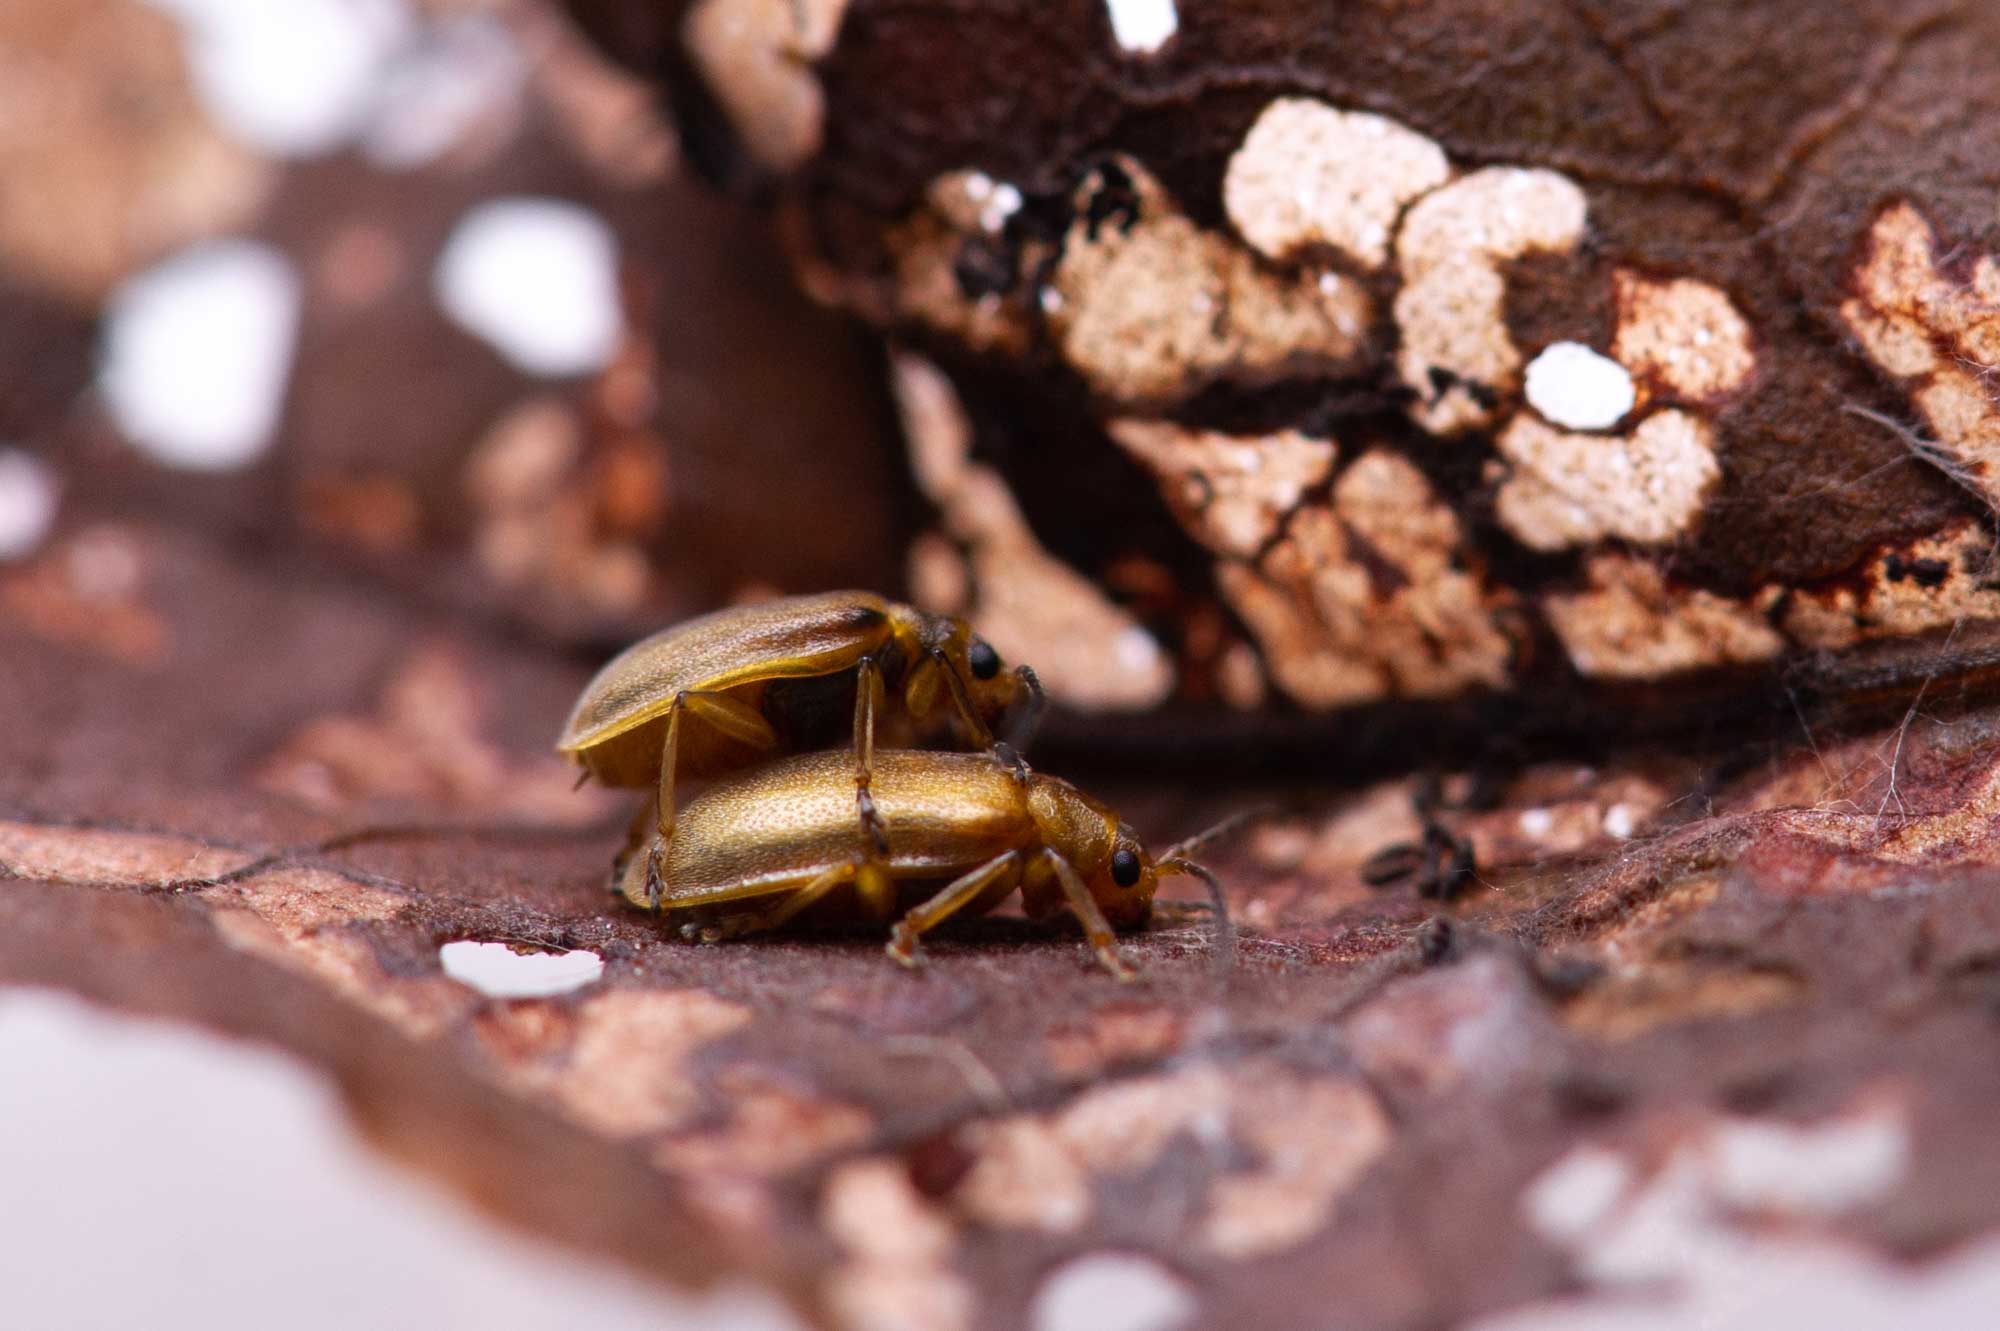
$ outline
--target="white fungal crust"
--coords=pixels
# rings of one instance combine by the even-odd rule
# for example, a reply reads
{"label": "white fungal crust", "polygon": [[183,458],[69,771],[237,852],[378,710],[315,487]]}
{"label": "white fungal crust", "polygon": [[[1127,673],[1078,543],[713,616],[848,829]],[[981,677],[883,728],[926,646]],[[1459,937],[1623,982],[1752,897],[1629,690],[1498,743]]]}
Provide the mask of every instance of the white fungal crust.
{"label": "white fungal crust", "polygon": [[1443,150],[1432,140],[1382,116],[1341,110],[1310,98],[1279,98],[1265,108],[1228,163],[1223,189],[1224,206],[1232,223],[1247,243],[1271,258],[1285,259],[1312,246],[1330,246],[1355,263],[1372,270],[1386,263],[1390,237],[1406,204],[1449,180],[1451,171]]}
{"label": "white fungal crust", "polygon": [[1404,284],[1392,307],[1402,342],[1397,369],[1418,398],[1411,411],[1419,426],[1446,435],[1491,423],[1499,409],[1482,403],[1481,391],[1504,398],[1516,393],[1522,360],[1505,323],[1505,284],[1499,265],[1535,251],[1563,252],[1572,249],[1582,237],[1587,209],[1582,191],[1564,176],[1545,170],[1488,167],[1430,193],[1410,207],[1394,246]]}
{"label": "white fungal crust", "polygon": [[1711,429],[1687,411],[1667,410],[1651,414],[1625,435],[1598,435],[1561,432],[1526,411],[1516,416],[1498,438],[1498,450],[1512,467],[1496,498],[1496,513],[1502,525],[1521,542],[1535,549],[1551,551],[1613,537],[1633,542],[1658,543],[1671,540],[1692,526],[1719,475]]}
{"label": "white fungal crust", "polygon": [[1742,388],[1754,370],[1756,361],[1749,325],[1725,292],[1713,285],[1690,278],[1656,280],[1622,268],[1613,277],[1618,323],[1612,349],[1613,357],[1635,375],[1650,382],[1657,391],[1693,403],[1712,403]]}
{"label": "white fungal crust", "polygon": [[[1066,702],[1094,709],[1144,709],[1164,701],[1173,687],[1174,671],[1167,654],[1135,618],[1109,600],[1091,581],[1050,554],[1035,537],[999,473],[970,459],[971,429],[948,379],[930,362],[906,353],[894,361],[894,383],[919,487],[941,509],[948,534],[969,551],[970,618],[1006,660],[1032,660],[1049,693]],[[953,588],[964,576],[938,566],[954,552],[936,543],[925,543],[912,570],[912,586],[937,590]]]}
{"label": "white fungal crust", "polygon": [[1133,182],[1132,216],[1093,217],[1092,199],[1106,188],[1106,172],[1093,173],[1077,194],[1076,217],[1042,303],[1060,351],[1100,396],[1121,401],[1175,400],[1220,377],[1271,375],[1291,369],[1324,372],[1351,364],[1363,349],[1373,311],[1358,283],[1332,271],[1285,279],[1261,268],[1249,251],[1187,219],[1137,163],[1122,159],[1117,168]]}
{"label": "white fungal crust", "polygon": [[801,165],[817,151],[823,139],[825,109],[823,91],[811,65],[832,50],[849,0],[698,0],[683,20],[683,41],[747,149],[767,168],[781,173]]}
{"label": "white fungal crust", "polygon": [[2000,591],[1993,588],[1999,567],[1992,534],[1976,521],[1961,520],[1932,535],[1880,553],[1862,570],[1858,586],[1849,580],[1822,590],[1796,590],[1787,600],[1783,628],[1801,647],[1834,649],[1869,640],[1920,633],[1968,619],[2000,619]]}
{"label": "white fungal crust", "polygon": [[976,171],[962,170],[939,175],[926,192],[925,205],[890,232],[890,246],[895,256],[894,313],[900,319],[915,320],[960,339],[971,349],[1020,355],[1030,347],[1031,327],[1021,296],[988,292],[968,296],[959,276],[959,264],[969,244],[987,244],[995,262],[1007,265],[1005,280],[1011,285],[1018,279],[1018,264],[1039,264],[1046,247],[1025,244],[1019,256],[1011,254],[997,239],[1007,220],[1023,203],[1019,188]]}
{"label": "white fungal crust", "polygon": [[2000,258],[1983,254],[1970,267],[1970,281],[1960,284],[1939,269],[1932,228],[1915,208],[1906,202],[1891,205],[1877,217],[1870,233],[1868,254],[1854,276],[1855,295],[1841,306],[1843,318],[1872,361],[1887,374],[1900,380],[1936,437],[1930,446],[1947,462],[1954,478],[1976,490],[1989,504],[2000,508],[2000,393],[1993,385],[2000,368]]}
{"label": "white fungal crust", "polygon": [[1337,479],[1329,505],[1310,505],[1295,512],[1282,537],[1253,565],[1225,560],[1215,571],[1224,594],[1255,635],[1274,679],[1292,698],[1308,706],[1329,707],[1396,696],[1441,697],[1475,685],[1500,688],[1508,683],[1512,644],[1500,627],[1499,605],[1475,575],[1461,570],[1462,536],[1457,519],[1411,462],[1378,448],[1362,455]]}
{"label": "white fungal crust", "polygon": [[1578,672],[1590,678],[1651,679],[1694,669],[1763,662],[1776,657],[1785,646],[1783,637],[1770,625],[1768,612],[1776,594],[1769,592],[1750,604],[1700,590],[1669,588],[1661,571],[1650,560],[1608,552],[1588,561],[1589,589],[1580,592],[1550,595],[1543,600],[1543,612]]}
{"label": "white fungal crust", "polygon": [[1126,417],[1109,423],[1110,437],[1145,464],[1157,476],[1163,497],[1188,532],[1215,553],[1249,559],[1272,540],[1307,491],[1323,482],[1330,473],[1336,452],[1333,443],[1288,430],[1261,437],[1245,437],[1192,429],[1167,422]]}

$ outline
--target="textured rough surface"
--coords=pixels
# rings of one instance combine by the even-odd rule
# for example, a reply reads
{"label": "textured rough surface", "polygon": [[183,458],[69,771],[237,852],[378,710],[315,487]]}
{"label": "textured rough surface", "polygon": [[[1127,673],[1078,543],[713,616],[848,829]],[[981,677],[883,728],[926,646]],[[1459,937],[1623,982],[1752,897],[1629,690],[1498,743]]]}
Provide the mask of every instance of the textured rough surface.
{"label": "textured rough surface", "polygon": [[[762,5],[575,0],[617,48],[670,83],[677,129],[532,4],[424,6],[417,31],[453,50],[448,17],[491,19],[523,63],[434,160],[387,167],[376,139],[254,167],[267,203],[238,223],[299,277],[298,340],[269,449],[243,471],[189,476],[148,461],[88,391],[102,284],[202,229],[148,229],[122,175],[90,197],[137,247],[84,283],[0,241],[0,444],[42,458],[58,507],[0,561],[0,986],[43,985],[269,1042],[333,1075],[373,1141],[536,1234],[673,1282],[750,1281],[839,1331],[1178,1324],[1380,1328],[1681,1323],[1963,1326],[2000,1286],[2000,1159],[1990,1148],[2000,950],[2000,727],[1987,444],[1999,214],[1992,7],[1732,5],[1183,5],[1161,44],[1120,45],[1103,3]],[[1253,807],[1263,815],[1205,854],[1228,884],[1234,965],[1202,903],[1176,896],[1126,945],[1144,980],[1108,980],[1075,935],[1002,914],[942,929],[920,974],[890,966],[876,937],[789,935],[695,947],[604,899],[625,802],[569,783],[548,744],[607,640],[687,607],[840,580],[893,588],[900,568],[920,600],[964,609],[1069,704],[1031,758],[1111,800],[1155,844]],[[604,365],[570,377],[530,374],[442,311],[434,259],[468,209],[497,196],[554,198],[604,222],[618,249],[616,343]],[[806,286],[895,334],[882,368],[787,290],[745,207],[701,194],[680,155],[774,203]],[[149,77],[162,142],[210,140],[165,61]],[[0,135],[0,158],[45,181],[100,159]],[[0,23],[1,55],[62,49]],[[1379,140],[1385,169],[1358,176],[1340,153]],[[740,84],[704,86],[696,36]],[[1295,152],[1312,195],[1286,195],[1279,154]]]}
{"label": "textured rough surface", "polygon": [[[1673,604],[1724,605],[1781,658],[1827,649],[1846,606],[1894,599],[1896,630],[1947,630],[1971,605],[1961,591],[1893,577],[1992,508],[2000,435],[1994,312],[2000,292],[2000,10],[1957,0],[1922,9],[1880,2],[1803,15],[1779,0],[1745,5],[1278,3],[1175,14],[1163,43],[1136,50],[1117,37],[1135,18],[1100,0],[972,6],[854,0],[811,72],[824,114],[818,151],[760,179],[787,215],[809,289],[923,348],[959,389],[977,437],[1052,556],[1142,612],[1176,668],[1171,706],[1183,712],[1317,710],[1498,688],[1548,709],[1586,683],[1693,681],[1743,651],[1564,652],[1604,558],[1645,558]],[[1454,669],[1313,625],[1311,615],[1247,587],[1242,540],[1217,549],[1217,516],[1247,531],[1236,501],[1213,511],[1174,480],[1165,507],[1107,533],[1092,505],[1127,505],[1134,478],[1112,446],[1171,433],[1270,441],[1277,473],[1295,436],[1336,444],[1336,472],[1388,449],[1423,473],[1404,502],[1441,504],[1459,521],[1463,545],[1425,598],[1507,607],[1502,668]],[[571,7],[640,68],[679,71],[669,0],[572,0]],[[684,100],[719,163],[764,131],[723,90]],[[1339,580],[1347,542],[1323,540],[1294,579]],[[1264,526],[1305,523],[1324,494],[1310,488]],[[1880,636],[1863,609],[1846,640]],[[977,608],[978,576],[953,589]]]}
{"label": "textured rough surface", "polygon": [[[1238,935],[1232,973],[1219,979],[1207,914],[1174,900],[1127,947],[1147,975],[1128,987],[1097,972],[1080,941],[1001,916],[945,930],[921,975],[892,967],[872,938],[783,937],[692,946],[603,901],[603,871],[626,814],[608,794],[566,789],[547,735],[589,664],[417,606],[390,584],[356,585],[290,553],[244,568],[217,542],[158,525],[94,518],[0,578],[0,660],[18,721],[0,732],[0,982],[46,984],[272,1041],[334,1072],[372,1136],[532,1229],[679,1281],[767,1281],[829,1327],[1008,1327],[1070,1299],[1107,1263],[1127,1296],[1234,1324],[1384,1327],[1454,1324],[1623,1297],[1640,1283],[1686,1315],[1792,1268],[1763,1225],[1810,1244],[1829,1287],[1890,1281],[1920,1308],[1993,1275],[1991,1252],[1957,1244],[2000,1227],[2000,1182],[1985,1144],[1996,1081],[1977,1050],[1993,1038],[1992,958],[2000,953],[2000,717],[1940,683],[1917,710],[1871,721],[1810,709],[1800,730],[1518,763],[1334,790],[1295,782],[1270,812],[1210,857],[1226,878]],[[602,973],[548,997],[492,998],[448,975],[439,948],[458,939],[596,954]],[[1087,782],[1161,840],[1262,797],[1161,767]],[[1417,878],[1370,886],[1383,850],[1419,838],[1419,803],[1468,846],[1477,870],[1449,902]],[[1604,650],[1669,651],[1687,641],[1754,646],[1722,611],[1604,569],[1599,580],[1682,627]],[[78,544],[120,551],[131,579],[118,614],[151,625],[142,644],[72,631],[92,592]]]}

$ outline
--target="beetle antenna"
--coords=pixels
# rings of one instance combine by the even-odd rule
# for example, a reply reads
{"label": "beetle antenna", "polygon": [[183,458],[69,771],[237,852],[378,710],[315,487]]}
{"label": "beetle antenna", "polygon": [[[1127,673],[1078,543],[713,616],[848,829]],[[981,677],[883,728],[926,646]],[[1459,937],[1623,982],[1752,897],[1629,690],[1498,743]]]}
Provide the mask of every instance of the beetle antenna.
{"label": "beetle antenna", "polygon": [[1014,674],[1028,692],[1028,698],[1018,714],[1006,727],[1003,739],[1015,751],[1024,750],[1038,729],[1048,702],[1047,692],[1032,668],[1024,663],[1015,667]]}
{"label": "beetle antenna", "polygon": [[1157,858],[1161,864],[1170,859],[1183,859],[1253,820],[1267,816],[1276,811],[1277,805],[1266,804],[1252,807],[1227,816],[1211,826],[1166,848]]}
{"label": "beetle antenna", "polygon": [[1212,950],[1212,965],[1218,977],[1226,979],[1234,969],[1235,955],[1235,929],[1228,908],[1226,892],[1219,878],[1206,867],[1175,852],[1154,861],[1157,869],[1168,874],[1181,874],[1197,877],[1206,885],[1215,922]]}

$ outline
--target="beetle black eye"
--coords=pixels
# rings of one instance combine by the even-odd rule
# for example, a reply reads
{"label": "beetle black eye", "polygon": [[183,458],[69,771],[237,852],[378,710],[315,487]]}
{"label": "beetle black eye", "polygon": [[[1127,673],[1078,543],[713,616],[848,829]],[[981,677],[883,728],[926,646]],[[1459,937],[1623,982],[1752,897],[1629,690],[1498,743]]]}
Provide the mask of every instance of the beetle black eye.
{"label": "beetle black eye", "polygon": [[1121,848],[1115,851],[1111,859],[1111,874],[1114,882],[1121,887],[1131,887],[1139,880],[1141,873],[1141,863],[1139,857],[1132,850]]}
{"label": "beetle black eye", "polygon": [[972,673],[979,680],[991,680],[1001,669],[1001,661],[998,652],[982,639],[974,638],[971,643],[968,652],[968,663]]}

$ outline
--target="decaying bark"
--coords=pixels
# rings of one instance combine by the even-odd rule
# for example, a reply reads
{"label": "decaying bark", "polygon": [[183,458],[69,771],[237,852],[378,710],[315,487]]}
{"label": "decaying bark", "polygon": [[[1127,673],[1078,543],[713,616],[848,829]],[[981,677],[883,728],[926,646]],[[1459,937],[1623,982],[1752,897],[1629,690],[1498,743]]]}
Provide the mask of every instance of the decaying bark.
{"label": "decaying bark", "polygon": [[[106,137],[93,118],[152,106],[147,152],[236,188],[51,267],[48,238],[0,206],[0,426],[59,495],[53,526],[0,564],[0,975],[268,1040],[335,1074],[371,1137],[537,1232],[684,1284],[748,1277],[829,1328],[1069,1328],[1092,1296],[1157,1311],[1150,1325],[1479,1326],[1645,1305],[1722,1326],[1799,1312],[1945,1319],[1999,1279],[2000,1155],[1990,1149],[2000,942],[2000,714],[1991,697],[1991,452],[2000,279],[2000,13],[1987,6],[1183,5],[1170,35],[1120,33],[1101,4],[571,0],[605,46],[669,85],[676,127],[530,3],[495,10],[533,57],[523,91],[421,169],[247,158],[206,132],[175,69],[128,53],[141,102],[63,93],[79,150]],[[895,580],[922,602],[968,608],[1007,656],[1038,664],[1068,706],[1035,760],[1115,802],[1153,843],[1262,808],[1211,856],[1232,906],[1233,957],[1198,900],[1174,898],[1126,945],[1144,980],[1107,980],[1076,936],[1002,915],[944,929],[913,976],[866,936],[780,936],[694,947],[604,899],[604,872],[629,812],[611,793],[577,789],[547,746],[602,647],[644,622],[765,590]],[[306,276],[299,347],[270,449],[231,474],[171,473],[132,445],[88,387],[104,297],[172,248],[246,227]],[[571,377],[525,372],[440,313],[429,282],[447,233],[480,200],[532,194],[584,204],[618,236],[624,325],[608,365]],[[448,975],[442,948],[464,940],[600,957],[602,976],[546,998],[495,997]],[[116,211],[148,208],[126,157],[43,152],[0,131],[0,164]],[[760,206],[778,213],[805,288],[887,334],[881,362],[758,260]],[[0,47],[94,87],[57,29],[0,22]],[[137,5],[76,0],[112,27],[153,22]],[[750,200],[704,194],[683,157]]]}

